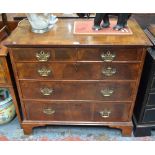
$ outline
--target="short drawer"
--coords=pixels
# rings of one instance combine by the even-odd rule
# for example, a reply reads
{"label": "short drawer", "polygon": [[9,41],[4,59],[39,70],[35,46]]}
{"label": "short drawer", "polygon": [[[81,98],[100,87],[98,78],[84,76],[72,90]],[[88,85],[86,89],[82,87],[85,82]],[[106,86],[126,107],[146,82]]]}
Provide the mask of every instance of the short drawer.
{"label": "short drawer", "polygon": [[34,120],[53,121],[92,121],[93,119],[93,105],[88,103],[76,102],[52,102],[50,101],[46,102],[28,101],[24,101],[26,109],[27,115],[27,119],[30,120]]}
{"label": "short drawer", "polygon": [[77,55],[76,48],[14,48],[12,49],[13,53],[13,56],[15,61],[17,62],[28,61],[41,62],[58,61],[72,61],[77,59]]}
{"label": "short drawer", "polygon": [[140,49],[131,48],[125,47],[127,48],[116,47],[114,48],[110,47],[104,48],[100,47],[102,48],[78,48],[78,60],[85,61],[102,61],[106,62],[117,61],[141,61],[142,55],[142,50]]}
{"label": "short drawer", "polygon": [[142,122],[146,123],[151,122],[155,122],[155,108],[151,108],[153,109],[145,109]]}
{"label": "short drawer", "polygon": [[96,62],[92,63],[88,62],[77,62],[73,63],[69,62],[63,63],[65,62],[55,63],[57,62],[49,63],[16,63],[17,69],[17,73],[20,79],[31,79],[52,80],[137,80],[137,79],[139,72],[139,63],[108,63]]}
{"label": "short drawer", "polygon": [[26,99],[30,99],[59,100],[93,100],[114,101],[131,101],[133,98],[135,87],[135,83],[133,82],[82,82],[70,82],[68,81],[64,82],[60,81],[56,82],[50,81],[51,82],[43,81],[20,81],[20,85],[22,93],[23,98]]}
{"label": "short drawer", "polygon": [[56,102],[48,101],[50,102],[39,101],[41,102],[35,101],[24,101],[26,109],[27,114],[27,118],[28,120],[53,121],[70,121],[77,122],[75,121],[98,122],[116,122],[129,121],[130,104],[124,103],[123,102],[119,103],[115,103],[109,102],[110,103],[96,102],[76,102],[78,101],[70,102],[60,102]]}

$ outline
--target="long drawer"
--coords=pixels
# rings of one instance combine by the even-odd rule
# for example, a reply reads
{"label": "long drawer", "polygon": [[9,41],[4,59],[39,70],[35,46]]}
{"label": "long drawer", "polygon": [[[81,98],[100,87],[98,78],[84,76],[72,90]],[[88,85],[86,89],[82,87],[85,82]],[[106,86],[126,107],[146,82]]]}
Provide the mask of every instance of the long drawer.
{"label": "long drawer", "polygon": [[130,104],[125,103],[121,102],[117,103],[108,102],[110,103],[94,102],[54,102],[48,101],[50,102],[32,101],[24,101],[26,109],[27,115],[27,120],[48,121],[91,121],[96,122],[113,121],[115,122],[128,121],[129,118]]}
{"label": "long drawer", "polygon": [[142,50],[129,47],[131,48],[123,48],[113,47],[115,48],[109,47],[103,47],[98,48],[92,47],[89,47],[85,48],[13,48],[13,55],[14,59],[16,62],[29,61],[39,62],[50,61],[76,61],[74,60],[81,61],[106,61],[104,62],[111,61],[141,61],[141,55],[142,57],[141,51]]}
{"label": "long drawer", "polygon": [[16,63],[18,77],[21,79],[31,79],[52,80],[137,80],[137,77],[139,73],[139,68],[140,64],[138,63],[106,63],[100,62],[96,63],[84,62],[65,62],[54,62],[56,63],[53,62],[49,63]]}
{"label": "long drawer", "polygon": [[67,82],[57,81],[58,82],[50,81],[51,82],[43,81],[26,81],[22,80],[24,81],[20,81],[22,96],[25,99],[30,99],[59,100],[93,100],[114,101],[132,101],[135,87],[135,83],[133,82],[85,82],[87,81],[81,82],[73,82],[65,81]]}

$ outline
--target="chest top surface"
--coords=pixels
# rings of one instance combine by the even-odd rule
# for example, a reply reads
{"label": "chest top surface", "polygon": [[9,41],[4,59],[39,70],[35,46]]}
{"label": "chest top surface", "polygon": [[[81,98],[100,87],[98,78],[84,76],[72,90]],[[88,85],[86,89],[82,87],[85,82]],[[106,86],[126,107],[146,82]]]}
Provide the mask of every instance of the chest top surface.
{"label": "chest top surface", "polygon": [[[73,33],[74,29],[74,21],[80,20],[78,19],[59,19],[59,20],[50,31],[43,34],[36,34],[32,32],[31,33],[31,28],[29,22],[26,20],[21,21],[17,28],[13,31],[11,35],[3,42],[3,44],[9,47],[24,46],[37,46],[35,45],[44,46],[53,46],[57,45],[61,46],[61,45],[65,46],[71,45],[82,46],[95,45],[93,46],[100,45],[110,45],[108,46],[115,45],[132,45],[149,46],[152,44],[151,43],[143,31],[139,26],[135,20],[129,20],[128,24],[133,33],[132,35],[104,35],[106,34],[100,35],[96,35],[92,34],[88,35],[75,34]],[[89,20],[87,19],[81,19],[84,20]]]}

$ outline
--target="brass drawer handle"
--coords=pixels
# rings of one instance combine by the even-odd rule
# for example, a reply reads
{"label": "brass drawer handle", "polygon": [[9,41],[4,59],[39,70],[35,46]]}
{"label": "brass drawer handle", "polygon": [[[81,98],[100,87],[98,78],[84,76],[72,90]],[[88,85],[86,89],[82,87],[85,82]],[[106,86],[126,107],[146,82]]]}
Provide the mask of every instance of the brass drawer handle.
{"label": "brass drawer handle", "polygon": [[105,52],[107,53],[102,53],[101,55],[101,59],[105,62],[112,62],[116,56],[115,54],[110,52],[110,51]]}
{"label": "brass drawer handle", "polygon": [[51,87],[51,89],[49,88],[41,88],[40,91],[44,96],[48,96],[52,94],[54,91]]}
{"label": "brass drawer handle", "polygon": [[108,67],[102,70],[102,74],[104,74],[106,76],[111,76],[115,74],[116,74],[116,68]]}
{"label": "brass drawer handle", "polygon": [[43,113],[47,115],[51,115],[55,113],[55,112],[56,111],[51,108],[45,108],[47,109],[43,109]]}
{"label": "brass drawer handle", "polygon": [[106,109],[104,109],[104,110],[99,112],[100,116],[103,118],[109,118],[111,113],[111,111]]}
{"label": "brass drawer handle", "polygon": [[103,89],[102,88],[101,93],[104,97],[108,97],[112,95],[114,92],[114,90],[113,89],[105,88],[107,89]]}
{"label": "brass drawer handle", "polygon": [[51,70],[44,67],[40,69],[38,69],[38,71],[39,75],[45,77],[49,76],[51,72]]}
{"label": "brass drawer handle", "polygon": [[43,62],[49,61],[48,60],[50,57],[50,53],[48,52],[45,53],[44,51],[40,51],[39,53],[36,53],[36,57],[38,61]]}

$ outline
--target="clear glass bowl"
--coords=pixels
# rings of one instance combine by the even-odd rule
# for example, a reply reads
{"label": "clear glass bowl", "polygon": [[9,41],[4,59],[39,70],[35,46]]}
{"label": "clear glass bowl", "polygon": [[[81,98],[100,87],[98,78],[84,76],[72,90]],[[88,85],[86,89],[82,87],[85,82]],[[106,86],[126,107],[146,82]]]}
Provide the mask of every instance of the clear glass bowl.
{"label": "clear glass bowl", "polygon": [[51,14],[49,13],[28,13],[26,14],[28,19],[30,23],[32,28],[32,32],[37,33],[43,33],[48,31],[52,26],[50,23],[51,18]]}

